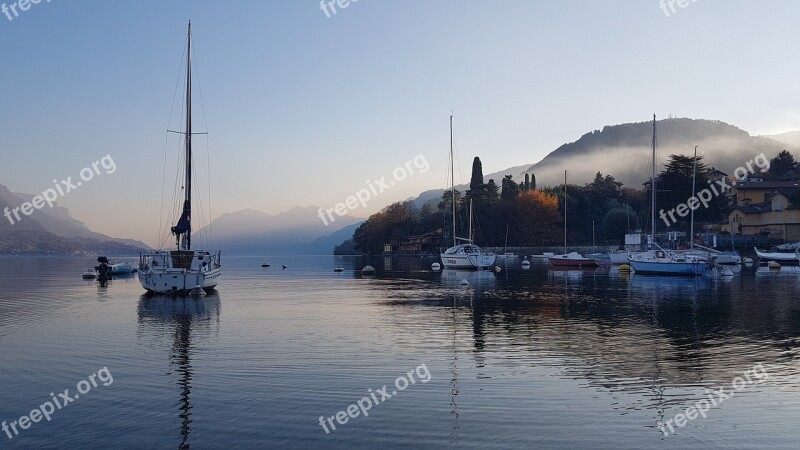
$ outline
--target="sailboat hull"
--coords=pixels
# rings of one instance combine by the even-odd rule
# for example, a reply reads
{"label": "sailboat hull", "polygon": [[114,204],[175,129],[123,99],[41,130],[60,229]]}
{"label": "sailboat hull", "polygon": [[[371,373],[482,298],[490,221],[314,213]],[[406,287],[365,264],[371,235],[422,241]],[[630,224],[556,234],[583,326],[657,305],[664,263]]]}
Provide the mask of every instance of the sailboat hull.
{"label": "sailboat hull", "polygon": [[674,262],[652,261],[637,261],[632,259],[629,263],[636,274],[659,275],[690,276],[700,276],[704,274],[706,269],[706,263],[701,261],[689,262]]}
{"label": "sailboat hull", "polygon": [[596,260],[588,258],[570,258],[565,255],[558,255],[553,257],[547,258],[550,264],[555,267],[561,267],[580,268],[584,267],[591,268],[596,267],[600,264]]}
{"label": "sailboat hull", "polygon": [[142,287],[148,291],[158,294],[185,294],[190,292],[198,286],[207,292],[212,290],[218,285],[222,272],[221,268],[213,271],[202,273],[196,273],[186,272],[182,273],[160,272],[139,273],[139,280]]}
{"label": "sailboat hull", "polygon": [[213,290],[219,283],[222,273],[222,267],[220,263],[220,254],[203,251],[161,251],[142,256],[138,270],[138,278],[143,288],[150,292],[158,294],[186,294],[198,288],[208,291]]}
{"label": "sailboat hull", "polygon": [[485,269],[490,267],[496,263],[496,255],[486,254],[465,254],[457,255],[444,253],[440,255],[441,257],[443,266],[448,269],[464,269],[468,270],[479,269]]}

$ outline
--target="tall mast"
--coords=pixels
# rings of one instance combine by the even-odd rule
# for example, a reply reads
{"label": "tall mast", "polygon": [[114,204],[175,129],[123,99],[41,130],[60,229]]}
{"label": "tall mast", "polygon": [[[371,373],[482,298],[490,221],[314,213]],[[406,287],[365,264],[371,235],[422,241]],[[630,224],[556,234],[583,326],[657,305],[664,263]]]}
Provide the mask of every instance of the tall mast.
{"label": "tall mast", "polygon": [[471,199],[470,198],[470,202],[469,223],[469,228],[468,241],[471,245],[472,243],[472,232],[473,234],[472,227],[473,205],[473,200]]}
{"label": "tall mast", "polygon": [[655,243],[656,225],[656,153],[657,139],[656,116],[654,113],[653,118],[653,128],[652,151],[652,167],[651,190],[651,210],[652,218],[651,216],[652,228],[652,239]]}
{"label": "tall mast", "polygon": [[[692,197],[696,196],[695,195],[696,181],[697,156],[697,150],[698,146],[695,146],[694,156],[693,171],[692,193]],[[694,222],[695,210],[696,209],[692,208],[691,213],[690,238],[690,248],[694,248]]]}
{"label": "tall mast", "polygon": [[564,254],[567,255],[567,170],[565,170],[564,185]]}
{"label": "tall mast", "polygon": [[454,248],[457,244],[456,235],[456,222],[455,224],[456,216],[455,191],[454,182],[454,161],[453,138],[453,116],[451,113],[450,118],[450,149],[451,171],[451,194],[452,212],[453,234],[453,244]]}
{"label": "tall mast", "polygon": [[187,36],[187,51],[186,112],[186,120],[185,143],[186,149],[185,162],[186,166],[185,183],[185,196],[184,213],[186,214],[187,226],[183,239],[183,246],[184,250],[191,250],[191,199],[192,187],[191,183],[192,167],[192,148],[191,144],[192,134],[192,107],[191,103],[192,99],[191,82],[191,22],[189,22]]}

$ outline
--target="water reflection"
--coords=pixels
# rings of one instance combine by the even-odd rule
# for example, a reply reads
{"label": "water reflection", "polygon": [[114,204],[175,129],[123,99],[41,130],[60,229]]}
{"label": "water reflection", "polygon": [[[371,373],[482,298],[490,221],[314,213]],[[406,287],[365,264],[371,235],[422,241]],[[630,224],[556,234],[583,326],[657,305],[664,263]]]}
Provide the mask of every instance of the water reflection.
{"label": "water reflection", "polygon": [[172,370],[169,374],[177,375],[178,397],[178,417],[180,425],[180,438],[179,449],[190,449],[189,439],[192,421],[191,389],[194,373],[192,362],[198,339],[208,338],[211,333],[218,334],[220,317],[220,300],[218,292],[200,298],[153,296],[143,295],[140,299],[138,307],[138,334],[141,340],[156,341],[156,345],[169,343],[169,365]]}

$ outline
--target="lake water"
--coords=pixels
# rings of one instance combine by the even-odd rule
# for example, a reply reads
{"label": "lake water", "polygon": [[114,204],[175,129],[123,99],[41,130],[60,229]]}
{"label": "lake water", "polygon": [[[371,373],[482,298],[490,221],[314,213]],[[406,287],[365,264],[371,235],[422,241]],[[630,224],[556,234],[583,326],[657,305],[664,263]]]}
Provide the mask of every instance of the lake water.
{"label": "lake water", "polygon": [[[361,277],[362,258],[319,257],[270,257],[271,268],[263,269],[258,258],[223,258],[225,276],[218,292],[195,300],[145,296],[136,278],[115,279],[106,289],[80,279],[81,273],[94,264],[91,258],[0,257],[0,421],[15,422],[19,434],[0,432],[0,448],[449,448],[798,448],[800,444],[800,271],[788,267],[777,273],[764,269],[746,269],[732,279],[671,279],[625,275],[606,268],[596,271],[556,272],[537,262],[528,272],[513,267],[498,273],[428,272],[429,259],[373,260],[380,272],[373,278]],[[19,420],[66,390],[74,398],[79,389],[86,392],[66,405],[22,430]],[[685,418],[692,404],[703,410],[691,420]]]}

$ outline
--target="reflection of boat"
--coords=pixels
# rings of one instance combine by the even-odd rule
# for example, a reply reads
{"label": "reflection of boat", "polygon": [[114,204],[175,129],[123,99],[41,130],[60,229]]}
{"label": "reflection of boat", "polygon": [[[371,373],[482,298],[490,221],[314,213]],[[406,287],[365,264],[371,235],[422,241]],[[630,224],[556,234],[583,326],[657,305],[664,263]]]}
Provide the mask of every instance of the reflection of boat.
{"label": "reflection of boat", "polygon": [[781,263],[798,264],[800,263],[800,257],[798,253],[774,252],[765,252],[761,251],[757,248],[754,249],[759,259],[763,262],[768,262],[773,261]]}
{"label": "reflection of boat", "polygon": [[83,280],[84,279],[91,280],[96,278],[96,271],[93,269],[87,269],[82,275]]}
{"label": "reflection of boat", "polygon": [[[472,202],[470,202],[470,211],[469,238],[458,238],[456,235],[456,202],[454,181],[453,134],[453,117],[451,114],[450,119],[450,132],[451,136],[450,145],[451,179],[451,193],[453,232],[453,246],[440,255],[445,268],[458,269],[482,269],[490,267],[495,264],[496,258],[496,254],[486,252],[472,242]],[[460,245],[458,241],[465,242]]]}
{"label": "reflection of boat", "polygon": [[[177,385],[179,393],[177,405],[177,416],[180,423],[180,440],[179,449],[189,449],[190,441],[192,406],[191,402],[192,382],[196,375],[192,362],[192,358],[198,345],[198,341],[208,337],[215,330],[211,324],[219,325],[220,299],[216,293],[199,298],[185,297],[178,298],[159,296],[141,296],[138,307],[138,320],[141,330],[139,335],[148,337],[147,342],[151,343],[160,339],[169,356],[169,366],[175,370],[166,370],[165,375],[170,378],[165,384],[171,386]],[[177,374],[177,380],[172,379]]]}
{"label": "reflection of boat", "polygon": [[222,274],[221,253],[191,249],[191,228],[192,176],[192,122],[191,118],[192,108],[191,81],[191,45],[192,39],[190,22],[188,30],[187,45],[186,100],[186,119],[184,135],[185,143],[185,166],[184,195],[182,213],[176,225],[171,228],[172,235],[176,235],[178,250],[159,250],[149,254],[140,256],[138,272],[141,285],[148,291],[159,293],[183,293],[199,288],[209,291],[216,287]]}
{"label": "reflection of boat", "polygon": [[[462,289],[467,286],[475,290],[482,291],[491,290],[496,287],[497,279],[494,271],[486,270],[466,270],[446,269],[442,271],[441,280],[447,286],[451,288]],[[465,279],[469,285],[461,284]]]}

